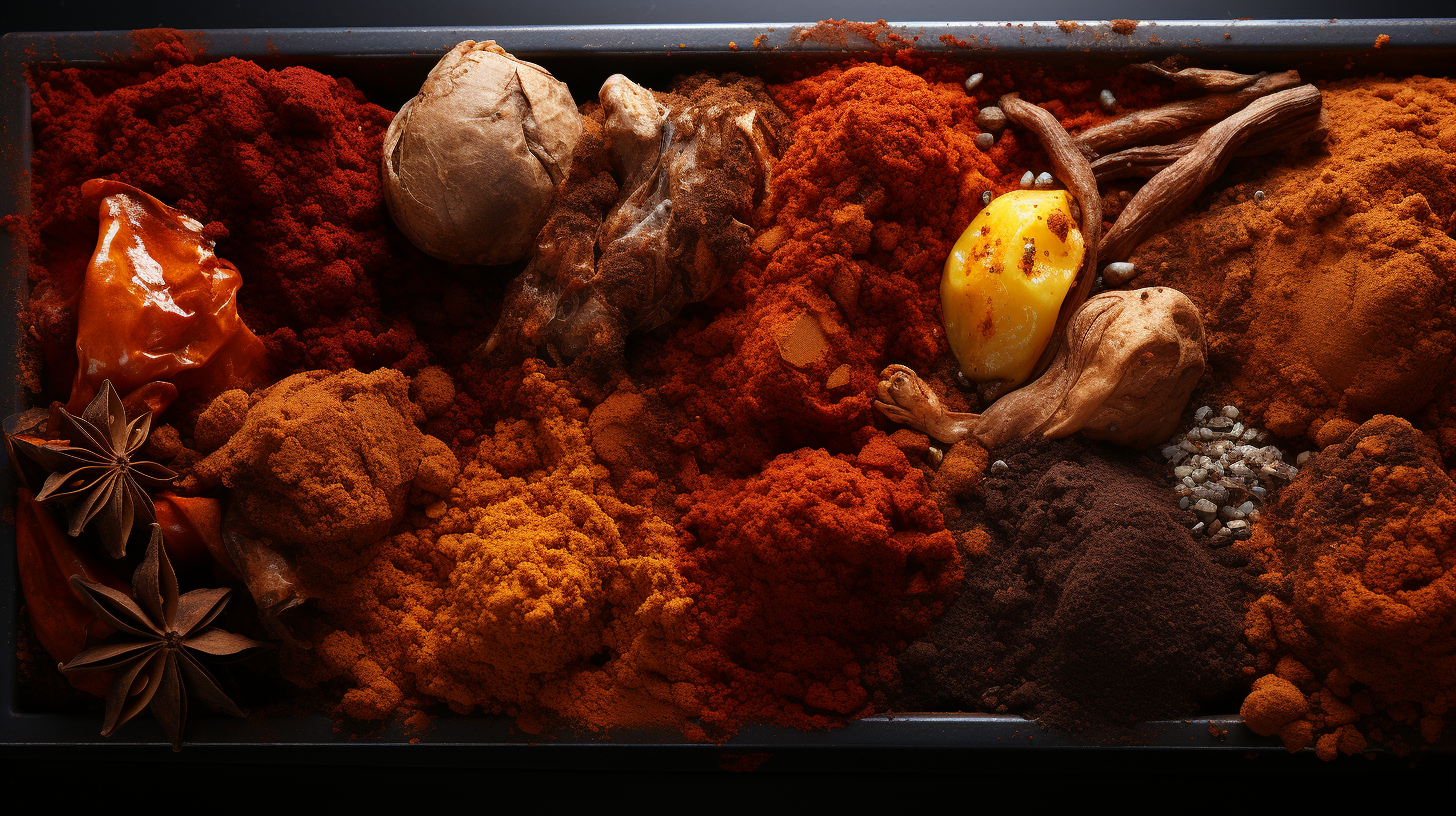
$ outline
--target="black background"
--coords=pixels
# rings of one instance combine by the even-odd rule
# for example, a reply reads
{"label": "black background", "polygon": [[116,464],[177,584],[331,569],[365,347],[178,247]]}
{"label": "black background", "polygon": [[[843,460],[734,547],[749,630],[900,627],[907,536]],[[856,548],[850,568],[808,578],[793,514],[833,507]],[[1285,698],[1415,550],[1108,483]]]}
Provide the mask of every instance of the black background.
{"label": "black background", "polygon": [[[1268,812],[1288,801],[1310,809],[1347,798],[1356,782],[1379,784],[1396,808],[1428,787],[1447,803],[1456,756],[1428,757],[1414,763],[1387,758],[1320,763],[1312,757],[1120,753],[1095,755],[1084,752],[859,756],[842,768],[830,757],[800,757],[775,774],[771,764],[754,774],[717,774],[700,766],[668,769],[655,761],[616,756],[607,770],[588,756],[566,763],[567,768],[505,769],[486,755],[447,768],[383,755],[364,765],[345,753],[241,751],[150,751],[31,747],[0,749],[0,800],[10,812],[141,811],[263,812],[433,812],[461,806],[480,811],[523,807],[546,810],[582,807],[718,812],[928,809],[948,799],[957,810],[1013,808],[1036,811],[1060,801],[1083,811],[1100,801],[1120,812]],[[430,26],[809,21],[827,18],[903,21],[962,20],[1332,18],[1456,16],[1453,0],[1204,0],[1173,2],[1150,0],[903,0],[732,0],[724,2],[541,0],[470,2],[466,0],[355,0],[351,2],[163,0],[148,1],[8,0],[0,17],[4,32],[127,29],[148,27],[227,28]],[[1121,776],[1134,773],[1172,775],[1214,773],[1223,779],[1183,781],[1175,788],[1130,782]],[[1037,780],[1054,774],[1081,776],[1049,785]]]}

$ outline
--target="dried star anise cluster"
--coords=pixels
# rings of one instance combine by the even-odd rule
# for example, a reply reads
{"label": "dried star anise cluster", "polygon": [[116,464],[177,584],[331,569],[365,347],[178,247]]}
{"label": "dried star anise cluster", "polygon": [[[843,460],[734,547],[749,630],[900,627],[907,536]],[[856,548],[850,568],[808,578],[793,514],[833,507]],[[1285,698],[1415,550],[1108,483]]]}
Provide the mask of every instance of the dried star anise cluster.
{"label": "dried star anise cluster", "polygon": [[266,644],[210,626],[229,601],[230,589],[198,589],[179,596],[176,575],[166,554],[161,527],[153,523],[149,547],[132,580],[134,599],[109,587],[74,576],[69,579],[77,594],[116,634],[100,644],[86,650],[61,667],[62,672],[107,672],[113,675],[106,699],[102,736],[107,736],[148,706],[167,731],[175,751],[180,749],[187,712],[189,694],[213,709],[237,716],[244,715],[198,659],[198,655],[227,656]]}
{"label": "dried star anise cluster", "polygon": [[69,536],[75,537],[94,520],[107,552],[114,558],[122,557],[136,517],[140,515],[146,523],[156,521],[155,506],[146,489],[158,489],[170,483],[177,474],[159,464],[134,458],[147,439],[152,425],[150,411],[128,422],[120,397],[108,379],[79,417],[59,408],[59,441],[31,440],[12,435],[9,440],[14,449],[24,454],[50,473],[35,498],[41,502],[58,501],[66,506]]}

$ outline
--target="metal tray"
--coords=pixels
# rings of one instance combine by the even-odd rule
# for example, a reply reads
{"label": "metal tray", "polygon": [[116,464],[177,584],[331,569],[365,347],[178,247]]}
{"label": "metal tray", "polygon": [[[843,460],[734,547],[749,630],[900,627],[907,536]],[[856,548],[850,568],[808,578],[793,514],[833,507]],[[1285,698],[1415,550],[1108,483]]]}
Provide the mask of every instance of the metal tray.
{"label": "metal tray", "polygon": [[[426,746],[453,747],[449,761],[513,765],[632,764],[648,759],[658,766],[709,767],[740,757],[830,752],[838,757],[924,757],[927,749],[992,749],[1019,754],[1028,749],[1101,749],[1096,755],[1166,749],[1199,749],[1232,759],[1256,752],[1284,752],[1277,740],[1257,737],[1233,714],[1144,724],[1131,733],[1093,735],[1049,732],[1022,718],[976,714],[924,713],[869,717],[832,731],[808,732],[773,726],[748,726],[723,747],[689,744],[677,732],[615,731],[606,736],[571,731],[528,736],[503,717],[437,718],[425,734],[406,734],[396,722],[357,738],[322,715],[235,720],[198,709],[188,723],[187,744],[219,758],[263,744],[275,762],[301,749],[334,746],[352,761],[434,762],[444,757]],[[522,58],[542,63],[571,86],[579,101],[591,98],[607,75],[620,71],[647,85],[660,85],[675,74],[700,70],[752,71],[799,62],[880,54],[880,44],[860,35],[814,36],[811,24],[777,24],[458,28],[216,30],[185,34],[203,62],[236,55],[270,68],[298,64],[350,79],[374,102],[394,109],[412,96],[440,55],[462,39],[493,39]],[[1144,21],[1129,35],[1114,33],[1107,22],[1083,21],[1065,30],[1056,23],[904,23],[881,27],[881,44],[893,33],[921,50],[967,60],[994,58],[1042,62],[1115,64],[1184,52],[1205,65],[1252,69],[1298,69],[1312,79],[1376,73],[1450,75],[1456,67],[1456,18],[1424,20]],[[40,64],[95,65],[127,61],[137,48],[130,32],[8,34],[0,40],[0,213],[26,213],[29,205],[30,114],[26,70]],[[100,739],[98,717],[23,710],[16,698],[16,621],[20,604],[12,518],[0,531],[0,746],[164,746],[164,733],[154,720],[139,716],[112,739]],[[26,301],[27,279],[24,241],[0,230],[0,255],[9,271],[0,281],[0,345],[18,349],[17,308]],[[12,354],[7,354],[0,370],[0,417],[27,408]],[[9,468],[0,469],[0,493],[8,507],[15,485]]]}

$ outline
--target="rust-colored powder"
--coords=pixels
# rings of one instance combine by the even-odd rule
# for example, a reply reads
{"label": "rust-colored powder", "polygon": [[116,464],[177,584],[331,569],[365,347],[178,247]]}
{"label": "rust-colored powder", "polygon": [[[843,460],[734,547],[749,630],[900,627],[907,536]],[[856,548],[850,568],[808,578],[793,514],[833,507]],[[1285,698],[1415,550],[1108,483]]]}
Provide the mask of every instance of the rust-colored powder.
{"label": "rust-colored powder", "polygon": [[[1257,423],[1284,437],[1306,436],[1319,447],[1339,441],[1359,423],[1380,412],[1415,418],[1430,403],[1427,427],[1456,427],[1456,391],[1432,401],[1456,371],[1456,242],[1449,233],[1456,224],[1456,85],[1448,80],[1416,77],[1405,80],[1359,79],[1331,84],[1322,90],[1331,128],[1327,154],[1299,158],[1273,157],[1232,172],[1233,185],[1216,195],[1206,211],[1186,214],[1136,252],[1131,260],[1145,271],[1136,286],[1169,285],[1190,295],[1204,314],[1217,397],[1240,407]],[[1442,436],[1449,464],[1456,467],[1456,435]]]}
{"label": "rust-colored powder", "polygon": [[[1428,742],[1437,738],[1456,696],[1456,484],[1443,470],[1433,444],[1403,419],[1379,415],[1357,428],[1346,441],[1323,450],[1279,496],[1248,542],[1238,544],[1264,572],[1265,593],[1249,611],[1247,637],[1258,651],[1260,669],[1284,681],[1262,680],[1244,707],[1245,720],[1260,734],[1278,733],[1293,751],[1314,742],[1321,757],[1363,750],[1371,729],[1388,730],[1392,721],[1417,727]],[[1303,694],[1296,703],[1290,688]]]}

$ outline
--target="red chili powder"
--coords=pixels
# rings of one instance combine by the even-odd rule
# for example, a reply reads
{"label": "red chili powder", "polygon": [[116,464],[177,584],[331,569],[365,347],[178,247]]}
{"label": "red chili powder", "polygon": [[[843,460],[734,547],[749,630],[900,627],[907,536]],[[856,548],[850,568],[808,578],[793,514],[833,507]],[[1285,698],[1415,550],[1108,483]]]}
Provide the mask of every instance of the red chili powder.
{"label": "red chili powder", "polygon": [[686,576],[696,584],[690,613],[698,622],[704,644],[690,660],[705,677],[703,723],[710,730],[731,730],[748,721],[774,721],[803,728],[824,727],[883,709],[898,680],[892,657],[912,639],[924,633],[953,595],[961,577],[959,553],[921,474],[886,436],[875,431],[857,457],[833,456],[821,449],[803,449],[774,458],[759,475],[746,480],[721,479],[693,495],[694,507],[683,519]]}
{"label": "red chili powder", "polygon": [[402,288],[442,277],[443,269],[414,250],[388,222],[377,167],[383,132],[393,114],[369,102],[345,79],[335,79],[299,66],[272,72],[238,58],[195,66],[179,44],[163,38],[142,60],[155,62],[151,71],[64,68],[36,70],[31,76],[34,140],[32,199],[34,208],[28,231],[32,290],[30,320],[43,348],[50,390],[61,394],[74,369],[75,309],[86,261],[95,243],[96,220],[78,198],[82,182],[101,176],[136,185],[205,223],[220,256],[236,263],[245,279],[238,299],[245,322],[262,337],[271,355],[284,369],[397,367],[409,371],[424,365],[426,352],[405,312]]}

